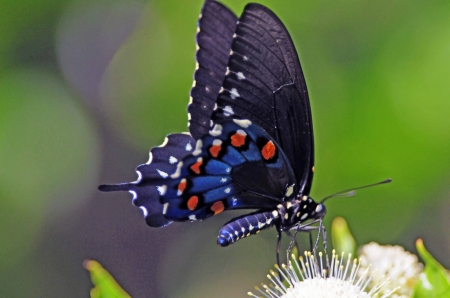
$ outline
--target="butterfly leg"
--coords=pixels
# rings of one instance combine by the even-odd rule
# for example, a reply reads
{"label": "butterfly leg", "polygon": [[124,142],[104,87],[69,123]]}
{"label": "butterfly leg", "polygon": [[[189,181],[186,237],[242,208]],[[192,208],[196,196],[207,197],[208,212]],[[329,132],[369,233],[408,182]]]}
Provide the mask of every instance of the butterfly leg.
{"label": "butterfly leg", "polygon": [[[281,268],[280,257],[280,253],[279,255],[281,245],[282,233],[282,232],[278,230],[277,239],[276,256],[277,260],[277,264],[279,268]],[[282,277],[281,272],[279,272],[279,278],[281,282],[283,279],[283,275]]]}
{"label": "butterfly leg", "polygon": [[327,250],[328,252],[327,241],[327,237],[326,230],[324,225],[322,225],[322,221],[321,220],[322,230],[322,235],[324,248],[324,252],[326,256],[326,265],[328,270],[330,267],[328,255]]}
{"label": "butterfly leg", "polygon": [[287,262],[289,265],[290,255],[290,254],[294,245],[296,246],[298,253],[299,251],[298,242],[296,240],[296,236],[299,230],[295,230],[294,234],[292,235],[289,231],[289,230],[285,232],[291,237],[291,240],[288,247],[286,252],[287,258]]}

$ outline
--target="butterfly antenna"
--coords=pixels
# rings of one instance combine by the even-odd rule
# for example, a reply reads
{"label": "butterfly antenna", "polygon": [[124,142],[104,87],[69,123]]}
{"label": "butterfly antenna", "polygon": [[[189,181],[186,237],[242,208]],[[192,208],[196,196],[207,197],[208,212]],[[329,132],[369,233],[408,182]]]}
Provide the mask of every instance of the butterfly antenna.
{"label": "butterfly antenna", "polygon": [[390,178],[387,179],[373,184],[371,184],[355,188],[342,191],[336,193],[326,197],[320,202],[321,204],[325,202],[327,200],[334,197],[348,197],[353,196],[356,194],[356,190],[358,190],[366,188],[383,184],[389,183],[393,180]]}

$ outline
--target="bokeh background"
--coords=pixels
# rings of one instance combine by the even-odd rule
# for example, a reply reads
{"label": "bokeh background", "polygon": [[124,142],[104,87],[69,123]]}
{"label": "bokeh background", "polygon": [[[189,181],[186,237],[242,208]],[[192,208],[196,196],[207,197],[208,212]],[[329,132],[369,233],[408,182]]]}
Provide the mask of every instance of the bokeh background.
{"label": "bokeh background", "polygon": [[[276,232],[272,229],[223,249],[214,244],[221,225],[240,212],[227,212],[201,223],[174,224],[161,230],[145,226],[140,210],[131,205],[131,196],[126,193],[100,193],[96,187],[102,183],[133,181],[137,178],[134,168],[148,160],[148,150],[162,142],[167,133],[187,130],[187,106],[194,67],[196,24],[202,1],[161,0],[157,1],[2,0],[0,9],[0,297],[87,297],[91,286],[83,261],[90,258],[100,261],[133,297],[240,297],[261,282],[275,261]],[[391,184],[360,191],[356,197],[328,201],[327,228],[337,215],[346,218],[359,245],[373,241],[403,245],[414,252],[414,241],[421,236],[430,250],[448,269],[450,265],[450,185],[450,1],[397,0],[357,1],[266,0],[261,2],[274,10],[285,23],[297,47],[309,88],[314,121],[316,145],[315,180],[311,195],[318,200],[331,193],[393,177]],[[246,3],[242,0],[223,0],[239,15]]]}

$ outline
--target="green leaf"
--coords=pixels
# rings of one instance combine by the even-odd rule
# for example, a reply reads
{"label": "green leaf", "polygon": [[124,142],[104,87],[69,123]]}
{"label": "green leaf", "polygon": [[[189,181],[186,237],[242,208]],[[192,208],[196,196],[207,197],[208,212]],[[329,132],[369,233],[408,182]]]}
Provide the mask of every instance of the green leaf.
{"label": "green leaf", "polygon": [[416,247],[420,256],[423,260],[425,264],[424,272],[421,274],[418,282],[415,289],[415,292],[412,297],[415,298],[420,298],[425,297],[429,298],[438,297],[450,297],[450,277],[448,273],[444,267],[427,251],[421,238],[416,241]]}
{"label": "green leaf", "polygon": [[333,221],[331,230],[333,247],[339,255],[340,252],[351,253],[354,257],[356,253],[356,242],[353,237],[350,231],[345,219],[341,217],[336,217]]}
{"label": "green leaf", "polygon": [[90,293],[92,298],[119,298],[132,297],[124,291],[110,274],[107,270],[102,267],[101,264],[96,261],[92,260],[87,260],[83,266],[90,272],[92,282],[95,286]]}

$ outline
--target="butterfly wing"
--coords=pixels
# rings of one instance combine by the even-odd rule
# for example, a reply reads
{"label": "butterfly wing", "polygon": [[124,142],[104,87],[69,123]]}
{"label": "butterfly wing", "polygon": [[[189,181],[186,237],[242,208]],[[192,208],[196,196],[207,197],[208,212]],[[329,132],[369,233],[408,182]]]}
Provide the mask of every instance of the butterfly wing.
{"label": "butterfly wing", "polygon": [[218,93],[222,85],[228,61],[232,38],[236,27],[237,17],[225,6],[215,1],[207,0],[204,5],[198,21],[196,58],[197,62],[194,77],[194,82],[191,92],[191,100],[188,106],[189,129],[192,136],[197,139],[208,133],[211,126],[211,115],[215,106]]}
{"label": "butterfly wing", "polygon": [[289,33],[279,18],[267,8],[258,4],[248,4],[239,20],[231,46],[231,50],[225,78],[217,102],[217,108],[213,115],[213,121],[232,118],[248,119],[262,128],[279,144],[293,167],[297,180],[296,191],[305,194],[309,194],[313,178],[314,148],[312,122],[309,99],[305,81],[297,54]]}
{"label": "butterfly wing", "polygon": [[227,120],[215,125],[211,132],[197,141],[195,150],[188,156],[178,163],[177,169],[161,187],[162,191],[161,201],[164,205],[163,213],[167,219],[180,221],[204,219],[228,209],[245,209],[250,208],[268,210],[274,210],[288,191],[291,199],[296,195],[288,190],[290,185],[295,184],[295,176],[286,157],[269,135],[256,125],[247,120]]}
{"label": "butterfly wing", "polygon": [[178,162],[188,155],[192,153],[196,141],[188,134],[172,134],[167,136],[163,144],[157,147],[152,148],[150,152],[150,157],[148,162],[137,167],[136,171],[139,177],[137,181],[129,183],[125,183],[110,185],[103,185],[99,186],[99,190],[104,191],[129,191],[133,196],[133,204],[138,207],[143,211],[146,222],[149,226],[156,227],[166,226],[172,222],[162,215],[163,207],[160,201],[161,188],[160,187],[168,178],[171,173],[175,172]]}
{"label": "butterfly wing", "polygon": [[136,182],[111,185],[102,185],[98,188],[102,191],[129,191],[133,196],[133,204],[142,208],[147,224],[154,227],[159,227],[167,225],[172,221],[166,219],[162,214],[163,206],[160,202],[160,185],[164,184],[166,178],[176,170],[176,164],[186,156],[191,153],[189,149],[195,144],[194,138],[198,139],[210,130],[211,116],[224,76],[233,34],[236,26],[237,18],[230,10],[223,5],[215,1],[207,0],[204,4],[198,23],[197,38],[197,66],[194,76],[194,83],[191,93],[191,101],[188,107],[189,117],[189,129],[192,136],[185,134],[176,134],[168,135],[165,142],[160,146],[151,149],[149,162],[139,166],[136,170],[140,178]]}

